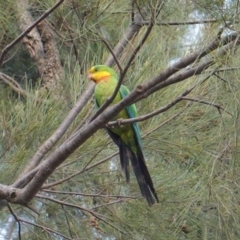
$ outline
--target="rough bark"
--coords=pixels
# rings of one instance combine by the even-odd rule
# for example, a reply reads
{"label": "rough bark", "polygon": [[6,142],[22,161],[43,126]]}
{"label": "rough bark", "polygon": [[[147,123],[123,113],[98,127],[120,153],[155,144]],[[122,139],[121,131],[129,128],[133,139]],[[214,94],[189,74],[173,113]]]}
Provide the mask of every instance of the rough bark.
{"label": "rough bark", "polygon": [[43,20],[42,22],[38,24],[37,28],[41,36],[44,48],[45,56],[45,65],[43,71],[43,86],[47,88],[48,89],[56,89],[61,90],[61,81],[63,77],[64,72],[60,61],[59,54],[53,31],[52,30],[48,25],[47,21]]}
{"label": "rough bark", "polygon": [[[60,63],[60,61],[56,43],[52,30],[47,26],[46,21],[43,20],[37,27],[33,29],[23,38],[22,42],[26,47],[31,57],[36,64],[39,74],[42,79],[43,87],[49,90],[61,90],[61,80],[63,77],[63,69]],[[18,16],[18,25],[21,32],[25,31],[30,25],[34,23],[34,20],[31,14],[28,10],[29,6],[28,0],[21,0],[16,2],[16,9]]]}

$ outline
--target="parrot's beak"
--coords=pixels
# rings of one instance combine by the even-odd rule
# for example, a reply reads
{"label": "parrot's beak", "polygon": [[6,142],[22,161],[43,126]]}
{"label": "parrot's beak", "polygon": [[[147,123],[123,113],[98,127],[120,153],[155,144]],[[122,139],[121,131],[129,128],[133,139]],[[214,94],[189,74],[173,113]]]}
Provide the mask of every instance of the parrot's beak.
{"label": "parrot's beak", "polygon": [[89,73],[88,75],[88,79],[92,80],[94,79],[92,79],[93,75],[94,74]]}

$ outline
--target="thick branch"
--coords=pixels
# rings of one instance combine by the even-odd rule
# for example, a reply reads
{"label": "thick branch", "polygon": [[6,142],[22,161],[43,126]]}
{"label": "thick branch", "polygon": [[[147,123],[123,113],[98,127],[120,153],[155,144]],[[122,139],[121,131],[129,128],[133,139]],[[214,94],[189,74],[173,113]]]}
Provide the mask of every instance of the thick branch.
{"label": "thick branch", "polygon": [[[56,143],[63,135],[67,130],[76,117],[81,111],[84,107],[92,95],[94,88],[94,83],[91,82],[87,88],[74,106],[66,117],[58,128],[52,135],[49,139],[48,139],[41,145],[28,164],[16,184],[15,182],[14,186],[21,186],[21,184],[26,184],[26,181],[21,177],[24,177],[25,173],[36,167],[40,162],[43,158],[47,152],[49,152]],[[141,26],[135,24],[131,24],[127,29],[125,33],[123,38],[121,38],[119,42],[113,51],[115,56],[119,56],[122,52],[131,39],[139,30]],[[114,64],[114,58],[111,54],[106,61],[105,64],[110,66]],[[34,175],[36,171],[34,171],[30,174],[28,174],[27,180],[31,179]]]}
{"label": "thick branch", "polygon": [[[221,39],[218,38],[212,42],[212,43],[205,47],[201,50],[195,52],[181,59],[168,68],[163,72],[149,81],[136,87],[136,92],[138,92],[138,98],[136,96],[136,101],[141,100],[139,99],[145,98],[154,92],[170,85],[184,80],[194,75],[200,74],[204,70],[216,62],[211,58],[193,68],[188,69],[175,75],[174,74],[180,70],[192,64],[197,60],[199,60],[211,52],[217,49],[220,45],[226,45],[219,49],[217,55],[221,56],[226,53],[226,51],[232,48],[236,44],[234,40],[238,39],[238,33],[235,32]],[[131,94],[137,95],[137,94],[132,92]],[[239,39],[237,44],[239,44]]]}
{"label": "thick branch", "polygon": [[188,95],[196,86],[193,86],[193,87],[185,91],[179,96],[171,102],[163,107],[157,110],[139,117],[132,118],[126,119],[119,119],[116,121],[110,122],[109,121],[108,126],[120,125],[120,126],[131,123],[136,122],[144,121],[152,117],[164,112],[168,110],[172,107],[174,106],[181,101],[185,99],[183,98]]}
{"label": "thick branch", "polygon": [[[161,88],[168,86],[176,82],[183,80],[183,77],[187,78],[192,75],[201,73],[204,69],[208,67],[214,63],[214,61],[210,60],[205,63],[203,63],[196,67],[185,71],[185,72],[175,76],[169,77],[170,76],[180,69],[194,62],[197,58],[205,56],[207,53],[212,51],[218,47],[222,43],[230,43],[223,47],[219,52],[220,55],[232,47],[237,45],[239,42],[231,41],[237,38],[237,33],[234,38],[225,38],[221,41],[222,40],[216,40],[211,44],[207,47],[202,50],[192,54],[184,58],[176,63],[161,74],[147,82],[139,86],[120,102],[118,104],[108,107],[103,113],[90,123],[82,128],[72,139],[64,143],[49,156],[44,163],[39,166],[39,170],[31,181],[27,186],[20,190],[20,192],[16,198],[14,202],[21,203],[25,203],[29,201],[34,197],[41,187],[46,180],[57,167],[71,154],[83,143],[91,136],[100,128],[102,127],[111,119],[116,115],[116,113],[137,100],[145,97],[145,92],[150,88],[151,91],[154,92]],[[157,85],[159,88],[152,88]]]}
{"label": "thick branch", "polygon": [[[11,187],[1,184],[0,185],[0,198],[3,199],[7,200],[11,202],[14,201],[15,198],[18,194],[18,190],[20,190],[13,187]],[[4,205],[6,204],[4,204],[1,202],[0,206]]]}
{"label": "thick branch", "polygon": [[41,74],[43,83],[43,87],[52,90],[56,91],[58,94],[53,95],[57,98],[62,95],[58,93],[62,92],[62,82],[64,74],[64,71],[60,61],[59,54],[55,38],[54,33],[45,19],[37,25],[37,28],[41,36],[42,42],[43,42],[44,52],[44,65],[42,69],[39,69]]}

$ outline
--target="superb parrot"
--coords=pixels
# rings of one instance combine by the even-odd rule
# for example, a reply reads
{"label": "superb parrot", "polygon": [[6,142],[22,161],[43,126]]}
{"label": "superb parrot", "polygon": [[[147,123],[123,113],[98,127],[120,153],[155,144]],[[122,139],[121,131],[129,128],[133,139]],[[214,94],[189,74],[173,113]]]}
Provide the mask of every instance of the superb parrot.
{"label": "superb parrot", "polygon": [[[141,140],[139,128],[137,122],[132,123],[121,126],[109,127],[106,126],[106,130],[115,143],[119,148],[121,166],[126,176],[126,180],[128,183],[130,179],[129,170],[129,160],[130,160],[140,189],[143,197],[147,200],[149,206],[153,205],[155,201],[159,202],[159,200],[155,190],[153,184],[151,177],[147,168],[142,150]],[[119,77],[113,69],[107,66],[103,65],[97,65],[92,67],[89,71],[89,79],[95,82],[96,86],[95,87],[94,94],[96,106],[99,107],[104,104],[109,97],[111,97],[117,85]],[[133,118],[137,116],[137,112],[135,104],[133,104],[120,111],[112,120]],[[122,85],[121,86],[116,96],[111,105],[120,102],[123,98],[127,96],[130,92],[126,86]]]}

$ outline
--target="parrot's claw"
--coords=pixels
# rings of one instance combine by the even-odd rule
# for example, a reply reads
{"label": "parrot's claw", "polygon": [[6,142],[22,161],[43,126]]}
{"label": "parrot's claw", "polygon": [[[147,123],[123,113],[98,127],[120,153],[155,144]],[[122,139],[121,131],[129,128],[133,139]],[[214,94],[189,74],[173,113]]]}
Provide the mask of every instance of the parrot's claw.
{"label": "parrot's claw", "polygon": [[124,125],[121,124],[123,119],[123,118],[119,119],[117,121],[119,127],[123,127]]}
{"label": "parrot's claw", "polygon": [[107,128],[112,129],[116,126],[112,126],[107,123],[106,126]]}

